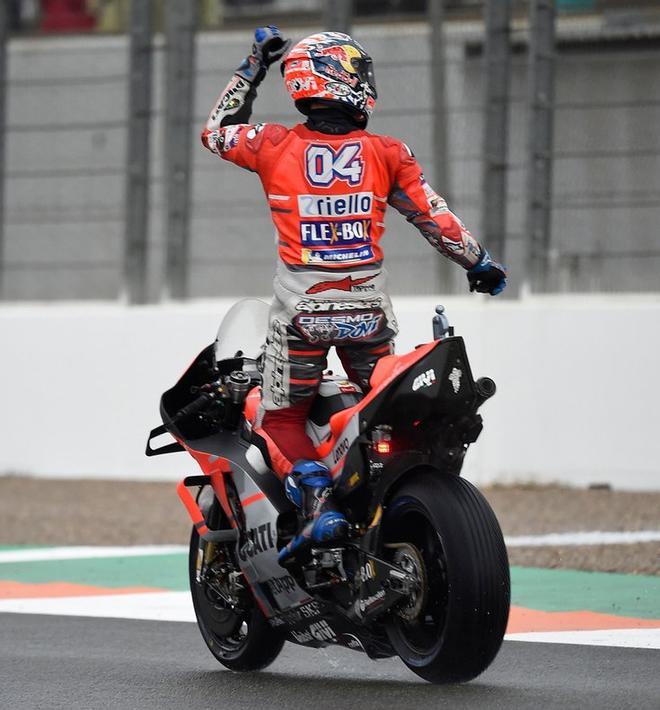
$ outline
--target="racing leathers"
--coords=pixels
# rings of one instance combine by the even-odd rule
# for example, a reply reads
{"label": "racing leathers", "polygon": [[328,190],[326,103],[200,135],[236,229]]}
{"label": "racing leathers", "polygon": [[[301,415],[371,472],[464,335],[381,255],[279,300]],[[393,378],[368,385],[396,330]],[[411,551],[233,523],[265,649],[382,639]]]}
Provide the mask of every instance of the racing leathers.
{"label": "racing leathers", "polygon": [[372,134],[359,127],[342,109],[323,106],[310,111],[308,121],[290,128],[278,124],[248,123],[257,87],[266,71],[253,56],[241,65],[214,106],[202,134],[203,145],[220,157],[259,175],[277,233],[278,258],[264,361],[261,422],[257,431],[266,441],[273,469],[283,479],[297,459],[317,459],[317,453],[304,428],[308,412],[322,376],[329,348],[334,345],[349,377],[366,390],[377,359],[393,352],[393,341],[398,329],[386,288],[386,274],[380,241],[384,231],[384,217],[388,203],[404,215],[438,252],[469,270],[479,266],[486,252],[427,182],[408,145],[394,138]]}

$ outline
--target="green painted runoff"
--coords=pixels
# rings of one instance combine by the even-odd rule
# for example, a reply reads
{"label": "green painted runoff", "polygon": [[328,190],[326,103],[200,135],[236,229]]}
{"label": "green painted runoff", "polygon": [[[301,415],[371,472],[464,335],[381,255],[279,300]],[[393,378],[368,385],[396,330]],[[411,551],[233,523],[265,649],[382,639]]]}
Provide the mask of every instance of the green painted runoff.
{"label": "green painted runoff", "polygon": [[512,603],[521,606],[546,611],[563,611],[586,610],[615,615],[651,619],[660,619],[660,577],[565,570],[518,567],[511,567]]}
{"label": "green painted runoff", "polygon": [[16,562],[0,564],[0,579],[31,583],[64,582],[112,588],[140,586],[180,591],[188,589],[187,562],[187,554],[169,554],[129,557],[88,558],[80,559]]}
{"label": "green painted runoff", "polygon": [[[622,616],[660,620],[660,577],[521,567],[511,567],[512,603],[519,606],[546,611],[562,611],[585,610]],[[187,555],[182,553],[131,557],[120,557],[14,562],[0,564],[0,579],[31,583],[66,582],[112,588],[139,586],[180,591],[188,589],[187,572]]]}

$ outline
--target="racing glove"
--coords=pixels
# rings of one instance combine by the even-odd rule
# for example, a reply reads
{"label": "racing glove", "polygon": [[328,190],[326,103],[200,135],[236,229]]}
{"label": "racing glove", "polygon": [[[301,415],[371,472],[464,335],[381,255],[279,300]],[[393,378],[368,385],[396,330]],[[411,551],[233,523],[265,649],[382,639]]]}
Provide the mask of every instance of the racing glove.
{"label": "racing glove", "polygon": [[282,59],[291,45],[291,40],[283,37],[276,26],[271,25],[255,29],[251,54],[242,62],[234,73],[254,85],[258,85],[264,77],[270,65]]}
{"label": "racing glove", "polygon": [[488,252],[483,248],[479,262],[467,271],[467,276],[470,286],[470,292],[476,291],[480,293],[488,293],[493,296],[502,292],[506,286],[506,269],[498,263],[493,261]]}

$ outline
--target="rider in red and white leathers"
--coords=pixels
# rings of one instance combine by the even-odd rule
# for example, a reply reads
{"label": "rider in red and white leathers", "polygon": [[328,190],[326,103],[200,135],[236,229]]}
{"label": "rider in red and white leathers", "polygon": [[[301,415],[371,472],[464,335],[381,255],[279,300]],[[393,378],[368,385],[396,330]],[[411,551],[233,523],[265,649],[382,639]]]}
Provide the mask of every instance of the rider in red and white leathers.
{"label": "rider in red and white leathers", "polygon": [[467,270],[471,289],[496,294],[505,287],[505,274],[429,185],[409,148],[398,139],[371,134],[364,130],[377,98],[371,60],[360,44],[347,35],[334,32],[315,34],[297,43],[281,63],[286,87],[307,121],[291,128],[275,124],[248,124],[256,91],[270,64],[283,58],[289,45],[273,26],[256,30],[252,54],[241,64],[214,106],[202,134],[203,145],[221,157],[259,175],[277,232],[279,253],[264,363],[263,416],[256,433],[264,438],[274,471],[282,478],[291,472],[295,460],[302,459],[286,482],[289,497],[303,507],[310,521],[306,537],[341,537],[346,522],[331,504],[330,471],[316,461],[317,453],[305,430],[306,419],[325,367],[328,348],[335,346],[349,377],[366,390],[377,359],[392,352],[397,325],[386,290],[386,277],[380,240],[384,231],[384,216],[388,203],[402,213],[436,250]]}

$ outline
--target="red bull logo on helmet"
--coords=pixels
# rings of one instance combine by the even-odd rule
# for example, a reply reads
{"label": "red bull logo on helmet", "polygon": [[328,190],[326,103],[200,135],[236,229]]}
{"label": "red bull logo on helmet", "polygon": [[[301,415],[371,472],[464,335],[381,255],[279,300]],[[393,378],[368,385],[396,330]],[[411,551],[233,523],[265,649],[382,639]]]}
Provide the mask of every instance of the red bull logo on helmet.
{"label": "red bull logo on helmet", "polygon": [[356,70],[351,61],[354,58],[360,58],[362,55],[358,49],[349,44],[337,45],[318,49],[317,54],[321,56],[327,56],[339,62],[345,71],[351,74],[355,74]]}

